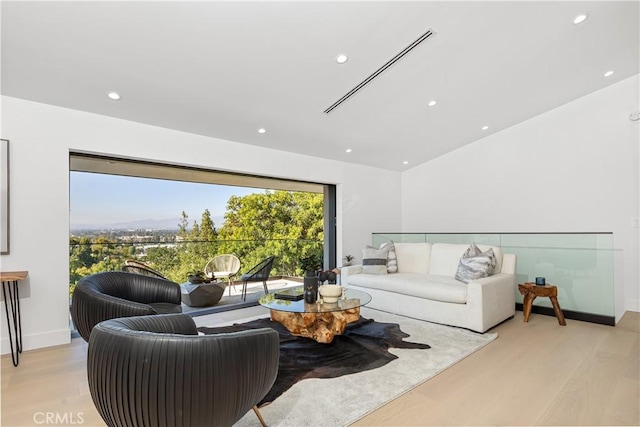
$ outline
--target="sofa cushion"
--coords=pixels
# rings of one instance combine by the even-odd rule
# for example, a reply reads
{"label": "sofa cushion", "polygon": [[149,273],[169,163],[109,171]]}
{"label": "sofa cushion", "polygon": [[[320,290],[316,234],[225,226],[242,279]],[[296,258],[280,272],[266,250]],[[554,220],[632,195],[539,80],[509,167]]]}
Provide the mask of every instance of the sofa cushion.
{"label": "sofa cushion", "polygon": [[398,272],[397,257],[395,246],[393,241],[389,242],[381,243],[380,250],[388,250],[387,257],[387,273],[393,274]]}
{"label": "sofa cushion", "polygon": [[[432,244],[430,243],[396,243],[394,244],[396,252],[398,268],[398,272],[407,273],[417,273],[428,274],[430,271],[430,263]],[[453,277],[454,273],[450,275]]]}
{"label": "sofa cushion", "polygon": [[429,261],[430,271],[434,274],[448,276],[453,278],[457,271],[459,260],[468,247],[468,245],[464,245],[440,243],[435,243],[432,248],[430,262]]}
{"label": "sofa cushion", "polygon": [[426,275],[422,273],[400,273],[389,275],[368,275],[360,274],[350,275],[348,279],[348,285],[353,285],[365,288],[377,289],[432,300],[451,303],[465,304],[467,301],[467,285],[451,277],[432,275]]}
{"label": "sofa cushion", "polygon": [[362,262],[362,267],[363,273],[370,274],[387,274],[387,260],[388,248],[382,249],[378,249],[373,247],[367,246],[362,251],[363,255]]}
{"label": "sofa cushion", "polygon": [[460,259],[455,279],[465,283],[468,283],[473,280],[489,276],[493,274],[496,262],[496,259],[492,247],[483,253],[473,242]]}

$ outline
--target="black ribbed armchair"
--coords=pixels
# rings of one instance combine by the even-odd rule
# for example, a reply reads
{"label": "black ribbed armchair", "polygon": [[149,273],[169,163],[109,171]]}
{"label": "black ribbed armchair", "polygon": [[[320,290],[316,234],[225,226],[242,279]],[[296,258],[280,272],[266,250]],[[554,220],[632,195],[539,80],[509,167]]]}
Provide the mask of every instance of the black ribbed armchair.
{"label": "black ribbed armchair", "polygon": [[264,422],[255,405],[269,392],[277,376],[279,359],[279,334],[271,328],[214,335],[199,335],[192,317],[184,314],[171,314],[114,319],[100,323],[94,328],[89,341],[87,365],[90,392],[96,408],[108,426],[168,426],[231,426],[253,408],[263,426]]}
{"label": "black ribbed armchair", "polygon": [[72,298],[71,311],[72,320],[80,335],[87,341],[94,326],[102,321],[115,318],[181,312],[181,292],[178,284],[163,279],[132,273],[116,271],[109,271],[86,276],[79,281],[74,290]]}

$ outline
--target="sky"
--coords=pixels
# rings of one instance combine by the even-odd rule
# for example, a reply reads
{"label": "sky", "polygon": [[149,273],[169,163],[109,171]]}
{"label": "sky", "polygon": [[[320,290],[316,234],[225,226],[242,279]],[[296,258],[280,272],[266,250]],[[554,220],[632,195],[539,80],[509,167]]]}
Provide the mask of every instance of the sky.
{"label": "sky", "polygon": [[195,219],[199,224],[203,211],[208,208],[217,226],[221,225],[215,219],[224,215],[227,201],[231,195],[242,196],[253,193],[264,193],[264,189],[205,184],[82,172],[70,172],[70,225],[103,225],[148,219],[159,220],[180,218],[183,210],[187,213],[191,225]]}

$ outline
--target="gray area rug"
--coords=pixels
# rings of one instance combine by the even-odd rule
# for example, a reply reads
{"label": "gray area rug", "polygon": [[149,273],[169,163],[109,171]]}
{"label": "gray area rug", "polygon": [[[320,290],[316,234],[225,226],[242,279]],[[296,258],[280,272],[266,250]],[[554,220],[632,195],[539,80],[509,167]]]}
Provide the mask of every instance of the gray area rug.
{"label": "gray area rug", "polygon": [[401,331],[398,324],[380,322],[360,316],[358,320],[348,324],[343,334],[336,335],[331,343],[321,343],[309,338],[294,335],[282,324],[267,317],[252,321],[214,328],[204,327],[197,328],[199,332],[212,335],[267,328],[277,331],[279,338],[279,359],[277,376],[273,385],[263,399],[256,404],[259,408],[271,403],[299,381],[312,378],[336,378],[378,368],[398,358],[387,350],[391,347],[398,348],[408,348],[427,351],[430,345],[403,340],[409,335]]}
{"label": "gray area rug", "polygon": [[[398,397],[478,350],[497,338],[497,333],[480,334],[461,329],[434,324],[378,311],[362,307],[361,316],[381,322],[398,323],[402,331],[411,336],[405,339],[414,342],[428,343],[432,348],[427,351],[391,348],[390,352],[398,356],[397,359],[377,369],[330,379],[307,379],[300,381],[280,396],[272,403],[259,409],[270,427],[325,426],[329,427],[344,426],[354,422],[388,402]],[[234,425],[239,427],[260,425],[254,413],[251,411]]]}

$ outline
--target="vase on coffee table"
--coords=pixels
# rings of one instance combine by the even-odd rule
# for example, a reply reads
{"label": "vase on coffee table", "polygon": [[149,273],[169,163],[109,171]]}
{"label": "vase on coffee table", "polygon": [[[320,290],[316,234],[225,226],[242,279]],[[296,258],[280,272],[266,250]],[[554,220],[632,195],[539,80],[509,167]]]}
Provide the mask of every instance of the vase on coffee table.
{"label": "vase on coffee table", "polygon": [[314,272],[310,271],[307,271],[303,279],[304,287],[304,299],[306,303],[315,303],[317,299],[318,285],[318,280]]}

